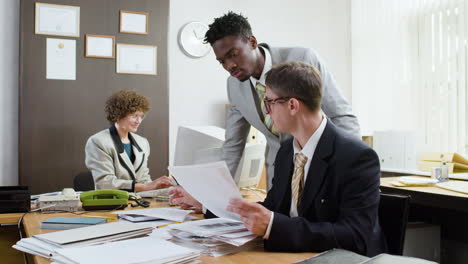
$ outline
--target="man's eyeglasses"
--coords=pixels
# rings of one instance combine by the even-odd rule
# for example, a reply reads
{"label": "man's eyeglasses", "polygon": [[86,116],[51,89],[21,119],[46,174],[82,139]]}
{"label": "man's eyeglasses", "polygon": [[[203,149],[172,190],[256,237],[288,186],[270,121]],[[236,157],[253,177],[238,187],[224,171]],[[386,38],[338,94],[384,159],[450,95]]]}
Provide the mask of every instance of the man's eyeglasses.
{"label": "man's eyeglasses", "polygon": [[270,99],[266,97],[264,98],[265,110],[266,114],[272,113],[271,112],[271,105],[276,104],[276,103],[281,104],[285,103],[291,99],[291,97],[281,97],[273,99]]}
{"label": "man's eyeglasses", "polygon": [[133,114],[129,115],[129,118],[134,121],[141,120],[139,121],[143,121],[145,117],[145,116],[143,113],[142,115],[136,114]]}

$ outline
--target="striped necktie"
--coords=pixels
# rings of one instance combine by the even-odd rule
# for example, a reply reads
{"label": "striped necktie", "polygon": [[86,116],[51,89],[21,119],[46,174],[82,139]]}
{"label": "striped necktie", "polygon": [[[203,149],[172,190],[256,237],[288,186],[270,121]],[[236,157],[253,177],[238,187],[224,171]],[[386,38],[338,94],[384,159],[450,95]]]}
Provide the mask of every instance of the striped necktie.
{"label": "striped necktie", "polygon": [[291,185],[292,194],[292,198],[297,210],[297,211],[299,215],[299,210],[300,202],[304,186],[304,167],[306,163],[308,158],[304,154],[300,153],[296,153],[298,154],[295,154],[294,169]]}
{"label": "striped necktie", "polygon": [[265,114],[266,112],[264,98],[265,98],[266,90],[265,86],[264,86],[259,82],[258,81],[255,87],[257,93],[260,100],[261,107],[262,113],[261,117],[263,117],[263,122],[270,132],[271,132],[276,135],[278,135],[277,134],[273,126],[273,123],[269,115]]}

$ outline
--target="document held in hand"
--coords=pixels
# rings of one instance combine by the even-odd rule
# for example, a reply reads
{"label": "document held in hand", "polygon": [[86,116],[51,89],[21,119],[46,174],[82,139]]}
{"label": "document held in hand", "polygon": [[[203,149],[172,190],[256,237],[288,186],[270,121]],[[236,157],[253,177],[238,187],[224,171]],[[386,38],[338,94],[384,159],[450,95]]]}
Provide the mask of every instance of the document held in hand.
{"label": "document held in hand", "polygon": [[240,220],[239,215],[228,211],[226,209],[231,199],[243,199],[233,179],[225,162],[223,161],[218,162],[185,166],[175,166],[169,167],[169,170],[185,190],[201,203],[216,216],[236,220]]}

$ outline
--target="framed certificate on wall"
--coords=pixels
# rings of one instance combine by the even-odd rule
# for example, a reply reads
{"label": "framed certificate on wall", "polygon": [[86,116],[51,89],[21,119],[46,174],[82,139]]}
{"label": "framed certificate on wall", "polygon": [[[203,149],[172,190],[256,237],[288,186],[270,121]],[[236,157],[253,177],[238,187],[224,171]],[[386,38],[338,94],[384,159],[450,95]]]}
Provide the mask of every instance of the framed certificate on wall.
{"label": "framed certificate on wall", "polygon": [[49,35],[60,36],[75,37],[79,37],[80,33],[80,7],[78,6],[61,5],[36,2],[35,9],[35,34]]}
{"label": "framed certificate on wall", "polygon": [[157,75],[157,62],[157,46],[143,45],[125,44],[117,43],[116,73],[127,74]]}
{"label": "framed certificate on wall", "polygon": [[115,57],[115,48],[114,50],[115,42],[115,37],[108,35],[98,35],[86,34],[85,47],[86,45],[85,52],[85,57],[96,58],[106,58],[111,59]]}
{"label": "framed certificate on wall", "polygon": [[120,13],[120,25],[119,29],[120,33],[139,34],[147,35],[148,33],[148,18],[149,14],[146,12],[141,12],[127,11],[121,10]]}

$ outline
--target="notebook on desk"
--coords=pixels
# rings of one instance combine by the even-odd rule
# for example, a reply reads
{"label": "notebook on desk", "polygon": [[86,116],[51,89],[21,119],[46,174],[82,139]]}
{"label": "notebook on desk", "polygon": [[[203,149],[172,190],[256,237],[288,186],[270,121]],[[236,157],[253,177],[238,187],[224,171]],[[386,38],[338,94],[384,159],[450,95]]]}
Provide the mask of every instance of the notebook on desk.
{"label": "notebook on desk", "polygon": [[95,218],[75,217],[54,217],[41,222],[41,229],[70,229],[89,226],[99,224],[106,223],[108,219],[104,218]]}

